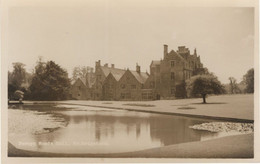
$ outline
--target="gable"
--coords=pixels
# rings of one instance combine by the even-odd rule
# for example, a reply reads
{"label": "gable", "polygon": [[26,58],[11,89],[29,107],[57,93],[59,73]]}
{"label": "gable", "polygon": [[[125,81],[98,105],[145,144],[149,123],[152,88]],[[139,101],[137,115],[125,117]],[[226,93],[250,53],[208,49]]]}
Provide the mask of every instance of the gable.
{"label": "gable", "polygon": [[77,86],[81,86],[86,87],[86,86],[83,82],[81,78],[78,78],[74,83],[72,86],[74,87]]}
{"label": "gable", "polygon": [[112,74],[113,73],[109,73],[109,74],[106,78],[104,82],[105,83],[109,81],[117,82],[117,81]]}
{"label": "gable", "polygon": [[106,77],[111,73],[116,80],[117,81],[119,81],[122,76],[123,76],[126,71],[122,69],[114,68],[109,67],[101,66],[101,69],[105,76]]}
{"label": "gable", "polygon": [[182,61],[186,61],[182,56],[173,50],[169,53],[168,52],[168,56],[167,57],[171,59],[181,60]]}

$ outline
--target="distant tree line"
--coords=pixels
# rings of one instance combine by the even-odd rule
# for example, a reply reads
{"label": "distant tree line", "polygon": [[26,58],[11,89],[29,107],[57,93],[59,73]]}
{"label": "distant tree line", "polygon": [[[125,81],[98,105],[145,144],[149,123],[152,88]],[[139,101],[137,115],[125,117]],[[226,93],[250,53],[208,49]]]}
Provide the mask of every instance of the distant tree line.
{"label": "distant tree line", "polygon": [[227,93],[230,94],[235,94],[250,93],[254,93],[254,70],[252,67],[251,69],[247,71],[247,72],[243,77],[242,81],[238,83],[236,79],[233,77],[229,77],[229,84],[226,84],[225,87]]}

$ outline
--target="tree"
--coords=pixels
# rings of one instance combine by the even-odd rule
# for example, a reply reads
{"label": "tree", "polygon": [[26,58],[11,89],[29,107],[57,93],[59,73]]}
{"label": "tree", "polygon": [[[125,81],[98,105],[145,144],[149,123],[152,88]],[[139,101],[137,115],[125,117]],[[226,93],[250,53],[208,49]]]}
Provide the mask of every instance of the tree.
{"label": "tree", "polygon": [[203,103],[206,103],[206,98],[207,94],[221,94],[225,92],[224,89],[224,88],[220,82],[217,78],[216,76],[210,75],[195,75],[197,76],[193,76],[189,81],[187,86],[189,91],[192,93],[190,94],[194,96],[199,95],[201,95],[203,99]]}
{"label": "tree", "polygon": [[22,85],[26,80],[26,75],[25,64],[18,62],[14,63],[13,64],[13,70],[12,72],[8,71],[8,98],[11,99],[15,97],[14,93],[15,93],[16,90],[25,90]]}
{"label": "tree", "polygon": [[247,71],[247,72],[243,77],[243,81],[246,85],[245,92],[248,93],[254,93],[254,68],[251,69]]}
{"label": "tree", "polygon": [[77,80],[79,78],[86,78],[87,73],[91,71],[92,69],[93,68],[86,66],[88,67],[83,66],[83,67],[78,66],[73,68],[72,76],[72,80]]}
{"label": "tree", "polygon": [[32,79],[32,83],[30,87],[31,94],[31,98],[35,100],[62,100],[67,98],[70,85],[70,81],[68,77],[68,73],[53,61],[49,61],[46,63],[42,62],[42,60],[39,60],[35,68],[35,72]]}
{"label": "tree", "polygon": [[25,80],[26,71],[24,67],[26,66],[22,63],[18,62],[14,63],[13,64],[13,71],[12,73],[8,73],[9,77],[8,78],[9,81],[7,82],[12,84],[18,89],[20,89],[21,85]]}
{"label": "tree", "polygon": [[229,82],[230,93],[233,94],[241,93],[241,92],[238,86],[237,81],[234,77],[229,77],[230,84]]}
{"label": "tree", "polygon": [[210,74],[210,73],[207,68],[203,67],[205,68],[196,68],[193,72],[194,77],[195,75],[199,75]]}

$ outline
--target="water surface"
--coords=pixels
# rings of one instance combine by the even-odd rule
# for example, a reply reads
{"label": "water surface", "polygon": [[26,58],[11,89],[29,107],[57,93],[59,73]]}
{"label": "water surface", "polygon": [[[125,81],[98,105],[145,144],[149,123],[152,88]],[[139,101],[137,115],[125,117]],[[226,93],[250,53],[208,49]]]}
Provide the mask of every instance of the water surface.
{"label": "water surface", "polygon": [[9,141],[16,147],[21,149],[45,152],[66,153],[107,153],[126,152],[146,149],[168,145],[211,139],[224,135],[223,133],[215,133],[191,129],[190,126],[216,120],[200,119],[188,117],[165,115],[122,110],[118,110],[70,105],[46,104],[36,104],[34,105],[27,105],[9,106]]}

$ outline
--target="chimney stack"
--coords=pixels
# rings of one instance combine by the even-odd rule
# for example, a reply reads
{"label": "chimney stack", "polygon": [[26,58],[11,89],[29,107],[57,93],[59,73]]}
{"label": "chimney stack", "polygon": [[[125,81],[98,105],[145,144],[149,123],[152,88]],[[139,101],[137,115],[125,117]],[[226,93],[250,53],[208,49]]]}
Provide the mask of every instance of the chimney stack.
{"label": "chimney stack", "polygon": [[168,53],[168,45],[164,44],[164,59],[165,59]]}
{"label": "chimney stack", "polygon": [[108,67],[108,63],[105,63],[104,66],[107,67]]}
{"label": "chimney stack", "polygon": [[113,64],[111,64],[111,68],[114,68],[116,66]]}
{"label": "chimney stack", "polygon": [[96,63],[96,66],[101,66],[101,61],[99,59]]}
{"label": "chimney stack", "polygon": [[136,67],[136,72],[140,74],[141,70],[140,71],[140,67],[137,62]]}

